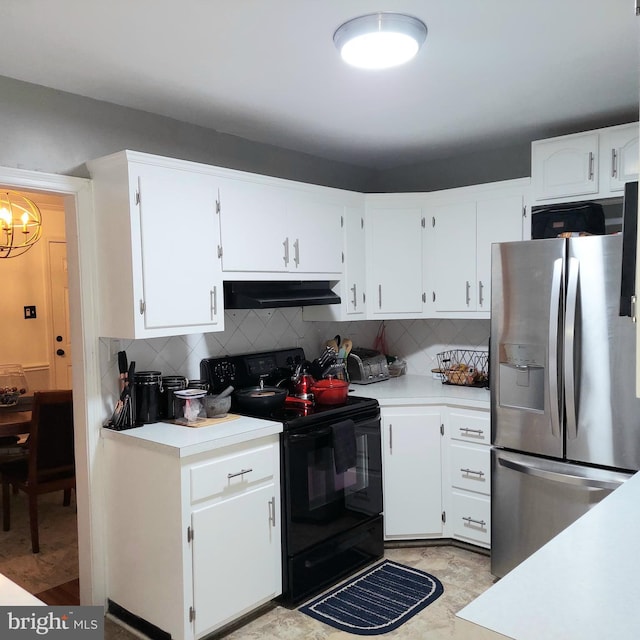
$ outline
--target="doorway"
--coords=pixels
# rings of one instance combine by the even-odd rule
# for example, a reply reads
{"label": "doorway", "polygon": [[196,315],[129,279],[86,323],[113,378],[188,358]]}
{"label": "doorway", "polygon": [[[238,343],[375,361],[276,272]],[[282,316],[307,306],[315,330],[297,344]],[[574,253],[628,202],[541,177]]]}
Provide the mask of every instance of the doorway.
{"label": "doorway", "polygon": [[81,605],[105,605],[105,559],[103,555],[103,505],[100,497],[103,492],[102,477],[99,471],[100,434],[103,417],[100,383],[99,348],[96,296],[98,276],[94,258],[96,250],[91,180],[85,179],[0,166],[0,188],[28,191],[61,198],[64,205],[64,235],[67,247],[69,306],[72,352],[72,377],[74,397],[75,449],[76,455],[78,555]]}
{"label": "doorway", "polygon": [[[42,221],[42,235],[36,244],[23,254],[0,261],[0,274],[13,284],[5,289],[0,317],[6,330],[0,333],[0,362],[21,364],[27,377],[28,394],[51,389],[72,389],[68,267],[65,232],[65,212],[63,196],[15,190],[35,203],[40,210]],[[21,492],[11,496],[11,530],[1,534],[3,552],[0,556],[0,572],[41,599],[51,589],[73,584],[73,593],[67,587],[65,596],[72,598],[63,604],[77,604],[78,554],[78,533],[75,495],[68,507],[62,507],[61,492],[38,496],[38,508],[41,545],[39,554],[31,554],[24,534],[29,528],[27,495]]]}

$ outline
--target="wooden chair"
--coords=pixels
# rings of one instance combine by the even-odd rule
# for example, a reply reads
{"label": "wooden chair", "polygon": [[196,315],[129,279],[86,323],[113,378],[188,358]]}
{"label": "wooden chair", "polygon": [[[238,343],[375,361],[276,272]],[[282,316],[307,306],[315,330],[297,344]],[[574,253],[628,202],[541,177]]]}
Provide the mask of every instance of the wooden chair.
{"label": "wooden chair", "polygon": [[0,463],[0,473],[2,485],[3,513],[3,531],[10,530],[10,487],[26,492],[28,496],[30,527],[33,554],[39,552],[38,518],[37,499],[40,494],[63,490],[63,506],[70,505],[71,490],[75,488],[74,436],[72,390],[51,391],[35,392],[34,396],[30,434],[27,442],[28,454],[25,459]]}

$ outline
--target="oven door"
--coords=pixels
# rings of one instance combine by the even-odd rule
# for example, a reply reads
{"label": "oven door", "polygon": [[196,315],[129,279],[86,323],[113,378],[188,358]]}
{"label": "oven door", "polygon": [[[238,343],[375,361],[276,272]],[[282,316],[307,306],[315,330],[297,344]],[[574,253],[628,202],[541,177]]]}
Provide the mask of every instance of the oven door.
{"label": "oven door", "polygon": [[380,416],[354,423],[355,451],[351,447],[346,466],[344,452],[337,449],[344,446],[344,442],[337,441],[335,427],[339,420],[283,433],[283,462],[284,530],[286,553],[291,556],[349,530],[382,512],[382,476],[381,465]]}

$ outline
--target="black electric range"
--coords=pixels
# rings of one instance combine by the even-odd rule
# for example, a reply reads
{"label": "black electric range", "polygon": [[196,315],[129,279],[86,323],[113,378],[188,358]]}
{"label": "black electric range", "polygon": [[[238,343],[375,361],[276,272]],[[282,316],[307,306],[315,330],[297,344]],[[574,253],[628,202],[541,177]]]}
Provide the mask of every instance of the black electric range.
{"label": "black electric range", "polygon": [[[323,590],[383,555],[382,494],[382,465],[379,405],[376,400],[350,395],[342,405],[308,405],[303,408],[286,406],[261,417],[282,422],[281,447],[281,502],[283,593],[280,599],[283,604],[293,606]],[[201,377],[208,381],[211,392],[218,393],[231,384],[237,389],[255,386],[263,378],[265,385],[285,385],[297,366],[305,360],[304,352],[300,347],[273,351],[205,359],[201,361]]]}

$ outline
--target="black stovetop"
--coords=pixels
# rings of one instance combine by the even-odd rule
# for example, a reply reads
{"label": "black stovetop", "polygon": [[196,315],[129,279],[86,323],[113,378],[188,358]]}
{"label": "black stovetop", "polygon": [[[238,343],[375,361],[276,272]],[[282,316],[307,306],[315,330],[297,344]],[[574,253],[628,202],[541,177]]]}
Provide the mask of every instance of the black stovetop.
{"label": "black stovetop", "polygon": [[[236,390],[258,385],[261,378],[266,386],[273,385],[291,378],[297,366],[305,361],[304,351],[300,347],[271,351],[203,359],[200,365],[201,377],[209,382],[210,393],[219,393],[231,384]],[[232,402],[232,412],[270,419],[283,422],[284,430],[330,421],[364,413],[374,413],[378,411],[378,402],[373,399],[349,395],[345,403],[338,405],[325,405],[317,404],[301,406],[287,405],[266,415],[262,413],[249,414],[245,411],[240,412]]]}

